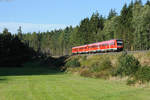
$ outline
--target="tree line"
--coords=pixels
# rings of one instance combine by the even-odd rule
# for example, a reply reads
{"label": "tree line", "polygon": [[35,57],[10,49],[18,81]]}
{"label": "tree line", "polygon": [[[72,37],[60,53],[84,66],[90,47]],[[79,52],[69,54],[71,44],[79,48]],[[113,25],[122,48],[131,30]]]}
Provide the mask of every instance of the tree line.
{"label": "tree line", "polygon": [[8,31],[9,30],[5,28],[1,34],[0,35],[0,67],[18,67],[22,66],[23,63],[32,59],[32,57],[36,56],[36,52],[31,48],[27,45],[22,42],[21,41],[18,37],[17,35],[10,35],[12,34]]}
{"label": "tree line", "polygon": [[116,9],[111,9],[108,16],[106,17],[105,17],[97,12],[93,13],[91,17],[83,18],[85,19],[81,20],[80,24],[74,27],[70,26],[66,27],[65,29],[61,29],[44,32],[23,33],[22,32],[21,27],[19,27],[17,36],[18,36],[21,41],[30,47],[31,47],[37,52],[40,54],[51,55],[64,55],[71,54],[71,48],[75,46],[78,46],[86,44],[98,42],[113,39],[123,39],[124,43],[124,49],[127,50],[149,50],[150,48],[150,1],[147,1],[146,4],[142,4],[142,0],[134,0],[136,1],[132,1],[127,5],[126,3],[122,8],[120,14],[119,14],[114,10]]}

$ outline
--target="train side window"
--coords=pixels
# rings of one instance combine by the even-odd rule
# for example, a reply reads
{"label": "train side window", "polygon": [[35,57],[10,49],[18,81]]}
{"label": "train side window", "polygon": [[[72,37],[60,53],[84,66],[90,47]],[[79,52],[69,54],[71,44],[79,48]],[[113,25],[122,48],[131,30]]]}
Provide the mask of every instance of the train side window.
{"label": "train side window", "polygon": [[92,46],[87,47],[90,49],[91,47]]}
{"label": "train side window", "polygon": [[96,48],[98,46],[94,45],[93,48]]}
{"label": "train side window", "polygon": [[95,45],[94,48],[97,48],[98,46],[99,45]]}
{"label": "train side window", "polygon": [[111,46],[115,45],[115,42],[111,42],[110,44]]}

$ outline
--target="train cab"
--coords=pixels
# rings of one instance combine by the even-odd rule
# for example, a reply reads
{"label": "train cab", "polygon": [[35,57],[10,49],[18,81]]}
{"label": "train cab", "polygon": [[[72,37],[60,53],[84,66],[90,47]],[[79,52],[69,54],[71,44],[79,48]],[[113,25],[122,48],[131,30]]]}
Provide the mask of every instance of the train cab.
{"label": "train cab", "polygon": [[120,39],[116,40],[117,47],[117,51],[122,51],[123,49],[123,40],[118,40]]}

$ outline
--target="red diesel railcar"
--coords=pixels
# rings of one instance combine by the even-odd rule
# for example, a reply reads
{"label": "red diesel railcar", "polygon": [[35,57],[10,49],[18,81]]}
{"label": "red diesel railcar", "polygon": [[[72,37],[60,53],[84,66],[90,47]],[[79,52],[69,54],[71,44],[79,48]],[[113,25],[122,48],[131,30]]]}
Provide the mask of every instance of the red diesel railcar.
{"label": "red diesel railcar", "polygon": [[123,49],[123,40],[119,39],[114,39],[112,40],[106,41],[94,43],[81,46],[73,47],[72,50],[72,54],[76,54],[91,53],[102,52],[117,51],[122,51]]}

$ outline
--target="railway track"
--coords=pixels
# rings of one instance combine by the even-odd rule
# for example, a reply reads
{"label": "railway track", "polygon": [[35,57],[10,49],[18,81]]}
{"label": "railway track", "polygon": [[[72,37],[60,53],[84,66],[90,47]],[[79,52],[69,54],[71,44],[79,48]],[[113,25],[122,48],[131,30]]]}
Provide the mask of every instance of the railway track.
{"label": "railway track", "polygon": [[84,56],[97,55],[107,55],[105,54],[109,55],[107,54],[112,55],[124,53],[131,54],[141,52],[146,52],[144,53],[149,52],[150,52],[150,50],[138,50],[136,51],[125,51],[117,52],[113,52],[99,53],[94,53],[82,54],[70,55],[71,56]]}

